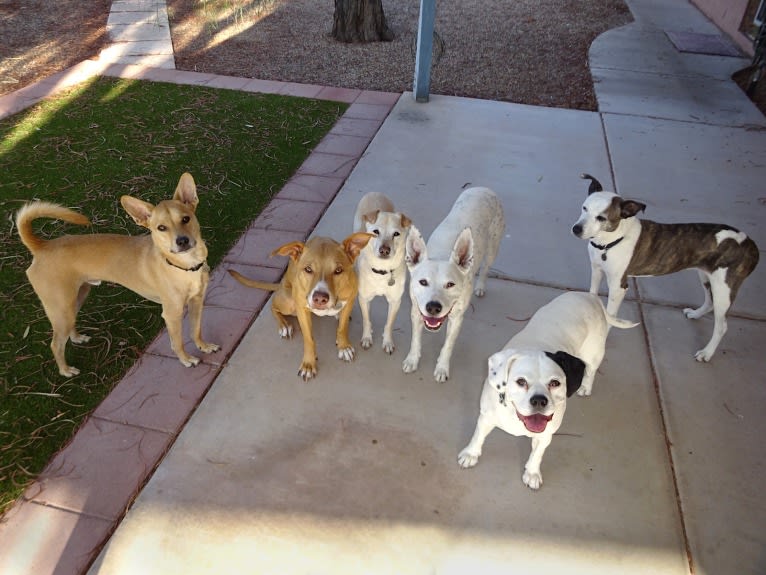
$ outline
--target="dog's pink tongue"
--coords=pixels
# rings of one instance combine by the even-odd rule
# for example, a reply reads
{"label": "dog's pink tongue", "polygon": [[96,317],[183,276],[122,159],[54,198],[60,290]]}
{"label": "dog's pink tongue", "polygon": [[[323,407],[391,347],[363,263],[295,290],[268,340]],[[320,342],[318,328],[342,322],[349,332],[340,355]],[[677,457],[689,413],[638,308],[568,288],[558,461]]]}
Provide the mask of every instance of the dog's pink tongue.
{"label": "dog's pink tongue", "polygon": [[551,417],[538,414],[528,416],[522,416],[521,418],[526,428],[530,431],[536,433],[540,433],[544,431]]}
{"label": "dog's pink tongue", "polygon": [[438,318],[427,316],[423,316],[424,321],[428,327],[433,328],[438,328],[441,324],[443,320],[442,318]]}

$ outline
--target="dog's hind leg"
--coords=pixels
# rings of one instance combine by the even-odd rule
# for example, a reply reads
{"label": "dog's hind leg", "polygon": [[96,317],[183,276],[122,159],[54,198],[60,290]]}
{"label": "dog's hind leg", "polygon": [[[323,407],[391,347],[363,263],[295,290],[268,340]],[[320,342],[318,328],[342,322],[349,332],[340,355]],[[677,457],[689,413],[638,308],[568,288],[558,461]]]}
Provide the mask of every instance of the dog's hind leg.
{"label": "dog's hind leg", "polygon": [[[91,284],[85,283],[80,286],[78,293],[76,304],[75,318],[81,308],[91,289]],[[74,343],[87,343],[91,339],[90,337],[79,333],[76,328],[76,324],[74,323],[70,332],[69,339]]]}
{"label": "dog's hind leg", "polygon": [[478,272],[478,277],[475,285],[474,294],[478,297],[483,297],[486,292],[486,280],[491,266],[494,262],[498,253],[502,234],[500,233],[490,235],[487,251],[480,265]]}
{"label": "dog's hind leg", "polygon": [[705,362],[710,361],[727,329],[727,325],[726,314],[731,304],[731,290],[725,280],[727,272],[727,268],[721,268],[709,275],[711,295],[713,302],[714,324],[713,334],[709,342],[703,349],[696,352],[695,357],[696,361]]}
{"label": "dog's hind leg", "polygon": [[711,285],[710,276],[708,273],[697,269],[699,278],[704,290],[705,296],[704,303],[698,308],[686,308],[682,311],[686,317],[690,319],[698,319],[713,310],[713,299],[711,293]]}

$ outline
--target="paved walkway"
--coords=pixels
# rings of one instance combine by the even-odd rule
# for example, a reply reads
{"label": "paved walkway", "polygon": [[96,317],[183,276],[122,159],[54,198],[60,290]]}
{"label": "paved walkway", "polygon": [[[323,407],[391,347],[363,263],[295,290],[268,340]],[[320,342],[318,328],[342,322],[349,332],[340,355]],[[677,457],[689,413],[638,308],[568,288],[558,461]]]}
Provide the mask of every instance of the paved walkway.
{"label": "paved walkway", "polygon": [[[544,457],[542,490],[532,493],[519,480],[529,441],[493,432],[477,468],[464,472],[454,462],[474,426],[486,359],[519,329],[519,321],[563,290],[588,286],[586,247],[569,232],[586,191],[579,174],[585,171],[648,204],[647,215],[662,221],[714,220],[735,224],[765,246],[763,183],[766,179],[766,120],[728,78],[744,59],[679,52],[666,32],[717,35],[717,30],[688,3],[629,0],[636,23],[604,34],[592,45],[591,60],[600,111],[595,113],[437,96],[428,104],[415,104],[411,94],[385,94],[225,77],[122,64],[88,63],[0,100],[0,116],[94,73],[338,99],[353,105],[213,274],[205,316],[207,336],[225,348],[193,371],[181,368],[161,336],[0,525],[0,573],[183,574],[212,573],[452,573],[473,572],[736,574],[766,572],[763,497],[764,423],[761,350],[766,342],[766,269],[762,264],[743,287],[729,320],[729,330],[712,364],[697,364],[691,356],[709,337],[712,321],[685,321],[679,308],[697,303],[702,294],[693,272],[635,282],[620,315],[642,322],[639,328],[610,334],[607,354],[590,399],[572,398],[563,427]],[[389,358],[377,345],[348,365],[333,359],[333,321],[316,321],[320,366],[319,378],[305,386],[295,376],[301,341],[280,342],[270,314],[258,314],[268,295],[231,282],[224,270],[232,266],[262,280],[278,278],[284,263],[266,256],[276,245],[313,233],[342,237],[350,231],[353,209],[363,192],[384,190],[427,236],[465,184],[492,186],[503,199],[508,226],[486,298],[475,301],[458,342],[449,383],[437,385],[430,374],[443,335],[427,337],[420,371],[405,376],[399,367],[409,345],[409,303],[402,305],[395,334],[398,350]],[[385,308],[373,307],[377,338]],[[359,339],[360,325],[353,321],[352,338]]]}

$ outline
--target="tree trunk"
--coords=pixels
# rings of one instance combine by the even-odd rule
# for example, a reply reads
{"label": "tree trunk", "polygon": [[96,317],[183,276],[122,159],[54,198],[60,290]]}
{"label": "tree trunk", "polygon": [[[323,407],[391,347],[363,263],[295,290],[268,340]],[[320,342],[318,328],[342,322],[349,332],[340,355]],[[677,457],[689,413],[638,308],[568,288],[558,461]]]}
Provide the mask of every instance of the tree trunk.
{"label": "tree trunk", "polygon": [[332,35],[335,39],[342,42],[351,43],[382,41],[391,41],[394,36],[386,22],[381,0],[335,0],[335,8]]}

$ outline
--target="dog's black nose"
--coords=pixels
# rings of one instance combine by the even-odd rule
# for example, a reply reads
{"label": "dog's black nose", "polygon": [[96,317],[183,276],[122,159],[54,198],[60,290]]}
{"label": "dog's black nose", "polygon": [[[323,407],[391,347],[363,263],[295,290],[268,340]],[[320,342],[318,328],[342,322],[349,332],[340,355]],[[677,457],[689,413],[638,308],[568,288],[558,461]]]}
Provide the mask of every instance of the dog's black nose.
{"label": "dog's black nose", "polygon": [[187,249],[189,247],[190,241],[188,237],[186,236],[178,236],[176,239],[176,244],[179,248],[183,249]]}
{"label": "dog's black nose", "polygon": [[574,235],[579,237],[582,233],[583,229],[581,225],[577,224],[573,226],[572,231]]}
{"label": "dog's black nose", "polygon": [[389,245],[385,244],[384,244],[380,246],[379,251],[379,255],[383,257],[387,257],[391,254],[391,249]]}
{"label": "dog's black nose", "polygon": [[320,307],[321,306],[326,306],[329,301],[329,294],[325,292],[316,290],[312,295],[312,301],[313,305]]}
{"label": "dog's black nose", "polygon": [[431,315],[438,315],[442,310],[442,306],[439,302],[433,301],[429,301],[425,307],[427,312]]}
{"label": "dog's black nose", "polygon": [[545,396],[541,395],[534,395],[530,400],[530,404],[535,408],[543,408],[547,406],[549,400]]}

